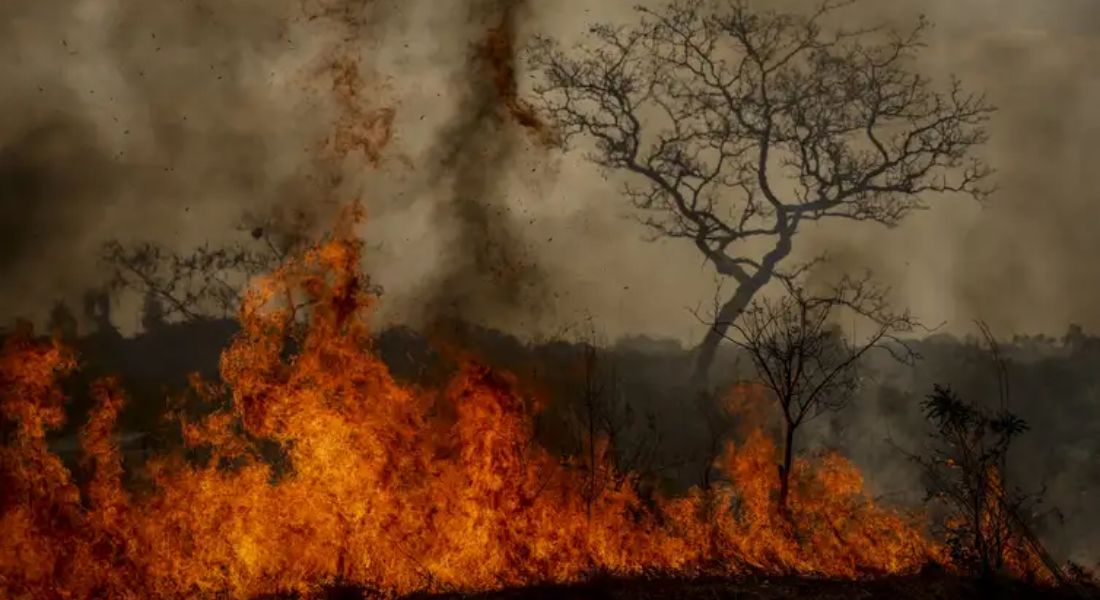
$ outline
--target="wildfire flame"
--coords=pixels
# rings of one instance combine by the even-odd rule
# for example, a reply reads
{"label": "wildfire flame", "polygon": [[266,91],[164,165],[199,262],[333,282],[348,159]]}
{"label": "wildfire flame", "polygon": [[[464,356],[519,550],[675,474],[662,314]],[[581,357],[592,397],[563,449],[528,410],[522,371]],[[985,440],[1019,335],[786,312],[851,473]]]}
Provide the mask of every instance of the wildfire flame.
{"label": "wildfire flame", "polygon": [[[94,385],[96,405],[80,437],[90,478],[81,484],[46,447],[46,432],[63,424],[63,396],[58,382],[76,367],[75,357],[64,347],[23,336],[8,340],[0,357],[0,415],[10,426],[0,457],[0,594],[7,598],[251,597],[281,592],[314,593],[326,584],[345,583],[395,594],[421,590],[472,590],[582,579],[598,572],[621,575],[773,572],[852,577],[915,571],[930,560],[944,561],[942,548],[926,536],[919,518],[876,505],[863,494],[861,475],[853,465],[833,453],[802,459],[795,465],[789,516],[776,511],[776,447],[759,429],[728,448],[720,463],[732,484],[675,498],[643,499],[630,473],[586,501],[585,476],[533,441],[533,408],[513,377],[470,361],[442,389],[422,389],[397,382],[372,350],[367,322],[373,302],[359,270],[360,244],[347,229],[271,274],[248,294],[240,315],[241,331],[222,356],[220,383],[195,382],[193,392],[225,407],[199,420],[179,419],[187,453],[151,458],[145,467],[149,486],[127,486],[112,429],[125,397],[110,379]],[[264,460],[255,448],[258,439],[276,442],[285,454],[282,461]]]}

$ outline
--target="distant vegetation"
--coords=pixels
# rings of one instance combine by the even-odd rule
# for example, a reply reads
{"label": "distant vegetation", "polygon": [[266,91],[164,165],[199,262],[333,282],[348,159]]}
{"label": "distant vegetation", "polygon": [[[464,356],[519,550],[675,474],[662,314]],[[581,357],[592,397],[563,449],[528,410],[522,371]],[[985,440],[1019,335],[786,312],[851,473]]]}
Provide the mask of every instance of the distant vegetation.
{"label": "distant vegetation", "polygon": [[[547,445],[569,454],[582,454],[588,430],[611,436],[624,467],[648,472],[652,483],[674,490],[707,483],[720,441],[734,435],[734,423],[710,401],[684,401],[694,393],[684,382],[691,369],[691,353],[675,341],[638,337],[603,345],[561,341],[529,346],[509,334],[458,324],[451,332],[471,354],[512,372],[551,398],[537,424]],[[1100,339],[1072,326],[1063,337],[1021,336],[1000,343],[1000,352],[1012,391],[1009,409],[1030,426],[1027,434],[1014,437],[1006,474],[1030,490],[1044,490],[1046,503],[1036,509],[1036,528],[1056,556],[1088,563],[1100,555],[1100,539],[1088,533],[1100,529],[1093,507],[1100,485],[1094,457],[1100,454],[1100,401],[1100,382],[1094,365],[1100,364]],[[976,409],[995,411],[1003,401],[997,385],[999,371],[980,336],[964,339],[938,334],[909,344],[922,358],[910,367],[882,357],[869,360],[862,373],[869,381],[854,392],[859,395],[835,414],[809,424],[800,451],[820,447],[836,448],[863,467],[873,488],[895,499],[920,502],[923,492],[921,469],[902,453],[923,448],[928,435],[937,429],[928,425],[926,397],[941,383]],[[125,338],[110,328],[110,314],[98,320],[100,329],[81,333],[68,329],[84,367],[68,387],[77,399],[71,411],[73,418],[57,438],[75,435],[87,406],[86,384],[98,375],[118,374],[133,397],[119,419],[122,430],[151,434],[143,443],[156,449],[163,414],[194,371],[215,378],[219,354],[237,329],[234,321],[208,318],[172,323],[162,322],[135,337]],[[376,335],[377,350],[399,379],[424,383],[444,381],[454,361],[429,338],[410,329],[394,328]],[[720,351],[714,387],[725,388],[753,376],[752,361],[732,344]],[[55,310],[55,326],[72,318],[68,309]],[[89,310],[107,305],[89,302]]]}

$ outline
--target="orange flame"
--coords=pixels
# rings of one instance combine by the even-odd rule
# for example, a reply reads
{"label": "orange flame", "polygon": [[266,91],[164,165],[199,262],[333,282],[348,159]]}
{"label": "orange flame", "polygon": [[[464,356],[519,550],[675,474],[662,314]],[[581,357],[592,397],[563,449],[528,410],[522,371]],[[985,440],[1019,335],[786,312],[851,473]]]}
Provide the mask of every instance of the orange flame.
{"label": "orange flame", "polygon": [[[721,464],[732,484],[682,497],[643,502],[629,473],[586,500],[584,475],[533,442],[532,408],[513,378],[471,361],[442,389],[419,389],[396,382],[373,350],[366,322],[373,302],[358,272],[360,244],[345,232],[278,270],[249,292],[241,313],[241,331],[221,358],[221,384],[195,384],[195,393],[231,406],[196,421],[180,418],[185,447],[205,461],[183,453],[151,459],[144,468],[149,485],[136,489],[123,483],[122,459],[111,433],[124,397],[111,380],[95,384],[97,404],[81,436],[90,478],[79,485],[46,445],[45,434],[64,420],[58,381],[75,367],[73,357],[62,347],[21,338],[9,340],[0,356],[0,415],[12,426],[0,451],[0,593],[9,598],[247,597],[289,591],[310,595],[326,584],[346,583],[398,594],[419,590],[474,590],[546,582],[572,582],[600,572],[620,575],[772,572],[848,576],[910,572],[943,555],[914,517],[875,505],[863,495],[861,475],[849,462],[831,454],[797,462],[788,517],[776,511],[775,446],[758,430],[728,449]],[[275,441],[285,452],[284,462],[262,459],[256,439]]]}

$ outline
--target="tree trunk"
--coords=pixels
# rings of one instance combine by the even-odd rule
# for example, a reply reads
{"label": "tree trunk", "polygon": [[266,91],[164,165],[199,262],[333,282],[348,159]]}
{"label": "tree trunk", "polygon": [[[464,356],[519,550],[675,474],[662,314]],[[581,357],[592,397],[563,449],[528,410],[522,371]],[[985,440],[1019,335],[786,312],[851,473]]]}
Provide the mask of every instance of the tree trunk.
{"label": "tree trunk", "polygon": [[696,356],[692,380],[692,384],[695,389],[703,389],[707,386],[711,369],[719,346],[730,326],[744,311],[749,305],[755,295],[771,278],[771,273],[764,275],[759,275],[745,281],[738,286],[732,297],[723,304],[703,340],[696,348]]}
{"label": "tree trunk", "polygon": [[789,493],[790,477],[793,459],[793,444],[795,429],[793,425],[788,424],[785,431],[783,462],[779,469],[780,483],[780,487],[778,503],[779,511],[785,514],[787,511],[787,505]]}

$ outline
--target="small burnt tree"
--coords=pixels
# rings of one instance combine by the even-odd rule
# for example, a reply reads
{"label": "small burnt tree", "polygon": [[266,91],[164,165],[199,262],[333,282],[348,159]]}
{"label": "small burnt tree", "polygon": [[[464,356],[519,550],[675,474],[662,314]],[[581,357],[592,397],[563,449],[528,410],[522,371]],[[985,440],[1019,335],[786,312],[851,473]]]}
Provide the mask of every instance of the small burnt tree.
{"label": "small burnt tree", "polygon": [[583,494],[590,519],[594,502],[609,490],[617,490],[628,483],[639,484],[639,479],[653,475],[657,469],[656,461],[661,440],[653,413],[638,414],[634,406],[627,400],[616,363],[591,342],[583,342],[581,346],[581,379],[573,415],[578,431],[578,465],[585,474]]}
{"label": "small burnt tree", "polygon": [[986,576],[999,572],[1010,562],[1012,551],[1020,549],[1019,528],[1015,521],[1029,499],[1028,495],[1012,491],[1005,481],[1005,469],[1009,450],[1013,441],[1029,428],[1025,421],[1007,409],[991,413],[963,400],[949,388],[937,385],[922,405],[926,417],[934,427],[933,443],[926,456],[917,458],[929,483],[929,497],[945,502],[951,512],[944,532],[955,563]]}
{"label": "small burnt tree", "polygon": [[948,509],[943,531],[954,563],[987,579],[1005,570],[1032,576],[1045,569],[1056,582],[1083,591],[1083,584],[1094,585],[1089,577],[1061,565],[1051,556],[1034,532],[1038,506],[1043,500],[1043,491],[1029,492],[1009,482],[1009,456],[1013,442],[1030,429],[1028,423],[1009,409],[1008,367],[991,332],[983,323],[979,323],[995,367],[999,394],[997,408],[988,408],[961,398],[948,387],[937,385],[922,405],[925,417],[933,427],[929,444],[923,453],[909,456],[920,466],[928,485],[928,499],[940,502]]}
{"label": "small burnt tree", "polygon": [[[908,312],[898,313],[891,311],[885,298],[886,290],[877,286],[868,278],[845,277],[828,291],[816,294],[810,292],[794,278],[784,280],[786,294],[777,299],[756,300],[733,322],[727,324],[726,338],[747,353],[754,365],[759,383],[770,392],[778,406],[783,421],[782,462],[779,466],[780,489],[778,503],[781,511],[786,512],[797,432],[808,421],[827,412],[841,409],[853,395],[861,381],[859,362],[871,349],[881,348],[898,360],[912,362],[917,356],[899,335],[912,332],[918,325]],[[871,331],[859,339],[845,337],[834,322],[846,311],[871,324]]]}
{"label": "small burnt tree", "polygon": [[588,158],[601,168],[628,176],[623,191],[655,238],[676,238],[692,244],[719,276],[735,283],[698,347],[693,380],[702,386],[728,327],[779,272],[792,253],[797,233],[810,222],[857,221],[892,227],[926,206],[930,196],[947,193],[984,197],[991,169],[973,154],[987,139],[984,127],[992,109],[981,95],[967,93],[957,80],[938,88],[913,67],[928,25],[923,19],[903,33],[880,28],[834,28],[826,25],[850,0],[825,0],[807,13],[789,14],[754,8],[746,0],[712,3],[701,0],[677,0],[660,9],[638,8],[639,21],[628,26],[596,25],[585,42],[567,51],[551,39],[541,39],[530,49],[531,66],[540,76],[535,88],[540,107],[567,145],[581,139],[594,145]]}

